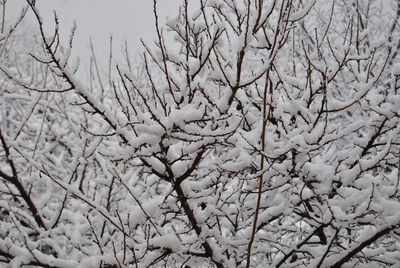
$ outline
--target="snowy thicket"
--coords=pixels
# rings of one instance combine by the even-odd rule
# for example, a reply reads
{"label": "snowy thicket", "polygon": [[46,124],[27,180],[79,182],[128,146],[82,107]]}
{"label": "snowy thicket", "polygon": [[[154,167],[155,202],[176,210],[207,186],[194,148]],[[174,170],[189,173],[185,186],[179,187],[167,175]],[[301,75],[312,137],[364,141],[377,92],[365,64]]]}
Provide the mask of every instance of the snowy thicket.
{"label": "snowy thicket", "polygon": [[127,58],[126,63],[102,68],[93,57],[90,81],[78,80],[76,73],[80,63],[71,57],[73,30],[70,43],[61,43],[57,17],[54,32],[45,32],[40,11],[29,1],[19,20],[28,12],[36,18],[35,30],[26,31],[16,22],[5,22],[0,40],[0,262],[9,267],[31,266],[39,267],[388,267],[400,263],[400,174],[400,97],[399,32],[400,2],[393,0],[274,0],[201,0],[198,12],[192,13],[184,0],[177,17],[162,25],[158,20],[156,1],[154,6],[155,28],[158,38],[155,44],[143,44],[143,55],[134,63]]}

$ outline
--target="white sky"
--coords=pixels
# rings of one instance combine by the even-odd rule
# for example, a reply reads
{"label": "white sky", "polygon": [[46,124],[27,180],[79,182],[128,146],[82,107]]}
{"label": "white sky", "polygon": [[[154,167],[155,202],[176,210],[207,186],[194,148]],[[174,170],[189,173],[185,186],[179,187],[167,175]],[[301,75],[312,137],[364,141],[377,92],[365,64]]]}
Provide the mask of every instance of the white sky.
{"label": "white sky", "polygon": [[[37,5],[46,24],[50,30],[53,23],[53,10],[57,12],[60,22],[62,36],[68,37],[69,33],[74,21],[77,21],[77,27],[74,52],[81,57],[81,62],[84,63],[90,55],[89,38],[92,38],[96,53],[100,61],[106,61],[109,54],[109,42],[110,34],[113,34],[113,53],[118,57],[121,51],[125,38],[132,55],[140,49],[140,37],[148,43],[155,38],[153,7],[153,0],[37,0]],[[167,17],[176,16],[181,0],[158,0],[158,9],[160,18],[164,20]],[[26,0],[8,0],[7,5],[6,18],[12,18],[19,14],[22,6],[26,4]],[[32,22],[33,27],[37,26]]]}

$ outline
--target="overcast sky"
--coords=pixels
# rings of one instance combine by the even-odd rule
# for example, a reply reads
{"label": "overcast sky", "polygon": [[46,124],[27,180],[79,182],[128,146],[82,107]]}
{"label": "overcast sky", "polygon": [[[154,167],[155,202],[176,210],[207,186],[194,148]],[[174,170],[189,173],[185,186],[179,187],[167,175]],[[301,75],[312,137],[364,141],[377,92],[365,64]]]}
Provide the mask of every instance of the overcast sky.
{"label": "overcast sky", "polygon": [[[155,38],[153,8],[153,0],[37,0],[38,7],[45,22],[49,30],[53,21],[53,10],[57,12],[61,26],[62,35],[67,36],[75,20],[77,23],[77,29],[75,41],[75,55],[80,55],[83,61],[89,56],[89,37],[92,38],[95,48],[96,53],[100,59],[106,59],[109,52],[109,42],[110,34],[113,34],[113,50],[115,55],[119,55],[125,38],[128,42],[128,46],[133,54],[140,46],[139,40],[142,38],[148,42]],[[181,0],[158,0],[158,7],[160,18],[176,16]],[[7,0],[7,9],[8,19],[20,13],[21,7],[26,4],[26,0]]]}

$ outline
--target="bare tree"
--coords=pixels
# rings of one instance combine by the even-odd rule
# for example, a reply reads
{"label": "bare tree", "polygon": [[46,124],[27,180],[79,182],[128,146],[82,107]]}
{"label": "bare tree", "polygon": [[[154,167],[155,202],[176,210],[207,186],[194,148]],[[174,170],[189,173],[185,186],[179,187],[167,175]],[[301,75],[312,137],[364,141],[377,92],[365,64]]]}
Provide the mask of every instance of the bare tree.
{"label": "bare tree", "polygon": [[[47,33],[44,28],[44,20],[34,2],[28,1],[19,20],[13,24],[3,23],[0,53],[1,70],[0,127],[0,261],[14,267],[28,265],[42,267],[338,267],[392,266],[400,262],[399,227],[400,104],[398,52],[400,47],[398,23],[400,6],[396,1],[236,0],[200,0],[200,9],[191,16],[189,0],[184,0],[176,18],[161,26],[154,0],[154,14],[157,39],[154,44],[144,44],[140,63],[133,66],[126,51],[126,63],[113,66],[110,52],[108,75],[103,76],[93,52],[90,82],[86,83],[77,78],[79,63],[71,58],[75,25],[71,31],[69,44],[61,44],[58,17],[54,14],[55,32]],[[37,28],[34,47],[22,46],[24,36],[18,35],[18,26],[28,10],[35,16]]]}

